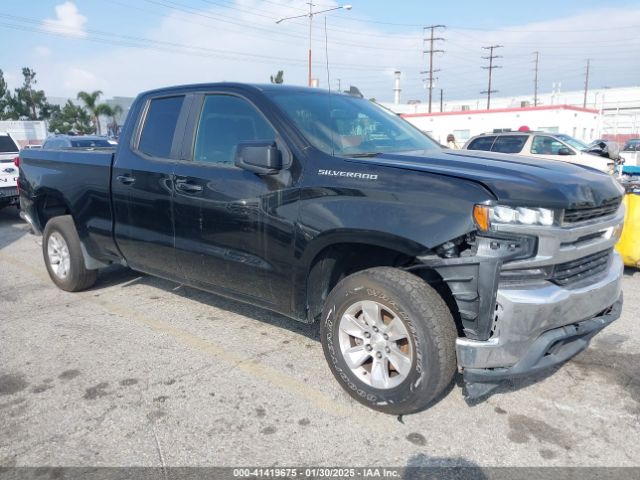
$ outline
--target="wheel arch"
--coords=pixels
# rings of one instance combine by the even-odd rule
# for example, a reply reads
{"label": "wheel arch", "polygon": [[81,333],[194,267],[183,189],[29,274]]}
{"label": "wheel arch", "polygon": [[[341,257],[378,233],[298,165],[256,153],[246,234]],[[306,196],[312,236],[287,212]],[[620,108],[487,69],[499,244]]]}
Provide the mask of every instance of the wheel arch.
{"label": "wheel arch", "polygon": [[[368,268],[384,266],[400,268],[406,268],[415,264],[419,255],[429,254],[430,250],[425,246],[399,236],[381,232],[357,230],[342,230],[320,236],[306,248],[302,258],[303,267],[298,284],[305,287],[298,289],[296,309],[307,322],[314,322],[321,312],[324,301],[335,285],[343,278],[349,275]],[[422,269],[414,273],[428,283],[439,283],[441,279],[437,272],[427,269]],[[447,295],[446,286],[442,294]]]}
{"label": "wheel arch", "polygon": [[43,232],[48,221],[55,217],[65,215],[71,215],[71,209],[68,201],[63,193],[57,190],[49,188],[40,188],[33,197],[33,203],[35,214],[34,222],[35,221],[41,233]]}
{"label": "wheel arch", "polygon": [[85,243],[82,229],[79,228],[70,206],[65,196],[60,191],[53,189],[41,189],[34,198],[34,210],[36,218],[33,220],[40,232],[43,233],[47,223],[54,218],[62,216],[69,216],[73,223],[79,238],[85,266],[86,268],[91,270],[107,266],[107,264],[96,259],[90,255]]}

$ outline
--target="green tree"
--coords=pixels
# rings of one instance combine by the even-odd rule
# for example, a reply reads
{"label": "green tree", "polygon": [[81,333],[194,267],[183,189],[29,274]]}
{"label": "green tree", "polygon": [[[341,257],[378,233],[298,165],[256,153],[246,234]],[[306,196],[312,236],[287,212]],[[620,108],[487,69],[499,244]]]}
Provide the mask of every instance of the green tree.
{"label": "green tree", "polygon": [[276,84],[283,84],[284,82],[284,71],[280,70],[279,70],[275,76],[271,75],[270,78],[271,83]]}
{"label": "green tree", "polygon": [[99,90],[97,90],[90,93],[82,91],[77,94],[77,98],[83,101],[86,109],[91,117],[91,120],[94,126],[97,133],[100,134],[100,126],[99,117],[104,109],[103,110],[102,104],[98,104],[98,101],[103,92]]}
{"label": "green tree", "polygon": [[83,135],[95,133],[95,128],[92,123],[92,118],[85,108],[79,105],[74,104],[70,99],[62,108],[55,106],[49,122],[49,131],[55,133],[67,134],[72,132]]}
{"label": "green tree", "polygon": [[15,88],[13,96],[7,93],[5,97],[7,102],[6,115],[9,119],[16,120],[20,119],[39,120],[48,119],[52,113],[52,107],[47,101],[44,90],[38,90],[34,87],[37,83],[36,76],[36,72],[27,67],[22,69],[23,79],[23,85],[19,88]]}
{"label": "green tree", "polygon": [[7,85],[6,81],[4,78],[4,73],[0,68],[0,120],[6,120],[7,118],[8,96],[10,96],[10,92]]}

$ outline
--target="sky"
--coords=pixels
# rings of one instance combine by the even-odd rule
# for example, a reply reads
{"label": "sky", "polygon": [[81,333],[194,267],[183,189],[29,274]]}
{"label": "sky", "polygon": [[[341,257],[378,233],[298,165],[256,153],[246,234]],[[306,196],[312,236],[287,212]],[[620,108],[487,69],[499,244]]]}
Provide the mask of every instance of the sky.
{"label": "sky", "polygon": [[[434,100],[442,88],[445,100],[482,98],[480,92],[487,89],[487,52],[482,46],[503,45],[497,49],[492,88],[499,91],[494,96],[534,94],[534,51],[539,51],[539,92],[550,92],[553,84],[560,82],[562,91],[584,89],[586,63],[590,59],[590,87],[595,88],[640,85],[640,1],[539,0],[535,2],[489,1],[350,0],[351,8],[314,15],[312,33],[313,75],[325,89],[330,81],[331,88],[357,86],[366,97],[389,102],[393,97],[393,71],[402,71],[402,101],[427,99],[423,72],[429,68],[423,26],[446,25],[436,30],[435,48],[445,52],[434,54]],[[284,70],[284,83],[306,85],[309,38],[309,18],[305,17],[275,23],[280,18],[305,14],[309,7],[303,0],[3,0],[0,15],[0,41],[5,47],[0,57],[0,66],[11,89],[19,86],[22,67],[28,66],[37,72],[38,85],[49,96],[75,97],[79,90],[103,90],[105,97],[134,96],[142,90],[176,84],[224,81],[264,83],[279,70]],[[316,11],[343,5],[332,0],[317,0]]]}

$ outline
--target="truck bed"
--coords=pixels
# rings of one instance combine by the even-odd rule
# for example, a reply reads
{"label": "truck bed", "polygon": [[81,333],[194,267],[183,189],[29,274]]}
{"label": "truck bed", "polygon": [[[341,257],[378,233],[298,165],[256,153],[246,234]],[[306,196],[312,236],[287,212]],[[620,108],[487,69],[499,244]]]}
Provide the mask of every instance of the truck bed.
{"label": "truck bed", "polygon": [[27,149],[20,152],[20,167],[19,188],[29,194],[25,197],[38,204],[34,210],[37,218],[32,219],[35,230],[42,229],[47,217],[67,213],[73,215],[76,227],[90,255],[98,259],[107,254],[110,260],[119,256],[112,234],[113,220],[110,193],[111,168],[116,148],[102,149],[71,149],[53,150]]}

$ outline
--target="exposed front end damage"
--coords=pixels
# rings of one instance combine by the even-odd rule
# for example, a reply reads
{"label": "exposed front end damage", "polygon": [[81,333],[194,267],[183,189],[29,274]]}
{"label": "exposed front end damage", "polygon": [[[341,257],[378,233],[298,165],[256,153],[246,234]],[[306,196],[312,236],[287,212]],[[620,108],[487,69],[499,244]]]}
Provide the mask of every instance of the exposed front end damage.
{"label": "exposed front end damage", "polygon": [[484,234],[472,235],[452,243],[458,245],[457,250],[447,246],[435,255],[420,257],[421,265],[435,270],[448,286],[455,301],[463,334],[456,341],[458,366],[463,375],[466,398],[474,399],[487,394],[503,381],[528,375],[564,362],[587,347],[591,338],[621,315],[623,262],[613,249],[624,217],[624,210],[622,206],[611,213],[595,218],[573,222],[558,220],[553,226],[497,225]]}

